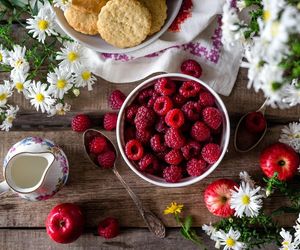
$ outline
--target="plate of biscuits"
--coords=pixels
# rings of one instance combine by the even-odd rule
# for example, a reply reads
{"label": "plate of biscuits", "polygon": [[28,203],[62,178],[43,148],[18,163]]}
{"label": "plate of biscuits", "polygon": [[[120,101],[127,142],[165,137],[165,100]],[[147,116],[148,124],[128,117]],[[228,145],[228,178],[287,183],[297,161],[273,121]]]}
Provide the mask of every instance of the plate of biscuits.
{"label": "plate of biscuits", "polygon": [[107,53],[125,53],[140,49],[150,44],[159,38],[170,26],[176,17],[182,4],[182,0],[72,0],[70,6],[64,11],[58,8],[53,7],[59,25],[65,33],[75,40],[98,52]]}

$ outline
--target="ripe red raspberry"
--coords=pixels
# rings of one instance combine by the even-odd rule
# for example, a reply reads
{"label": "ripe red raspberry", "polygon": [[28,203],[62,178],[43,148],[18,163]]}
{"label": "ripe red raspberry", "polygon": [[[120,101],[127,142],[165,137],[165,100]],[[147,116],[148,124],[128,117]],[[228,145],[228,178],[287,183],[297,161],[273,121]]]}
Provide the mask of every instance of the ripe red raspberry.
{"label": "ripe red raspberry", "polygon": [[167,114],[169,110],[171,110],[173,106],[172,100],[167,96],[161,96],[156,99],[156,100],[153,107],[154,111],[159,115],[163,116]]}
{"label": "ripe red raspberry", "polygon": [[201,88],[200,84],[194,81],[185,81],[179,89],[179,93],[186,98],[198,96],[196,95],[200,92]]}
{"label": "ripe red raspberry", "polygon": [[125,114],[125,120],[128,122],[133,123],[137,112],[139,107],[138,105],[132,104],[133,105],[129,105],[126,109]]}
{"label": "ripe red raspberry", "polygon": [[201,106],[205,107],[209,107],[214,106],[215,102],[215,98],[214,97],[211,93],[207,92],[201,92],[199,96],[199,102]]}
{"label": "ripe red raspberry", "polygon": [[164,117],[160,117],[156,123],[155,126],[156,131],[160,133],[165,133],[167,131],[168,127],[166,123],[165,124],[165,119]]}
{"label": "ripe red raspberry", "polygon": [[156,152],[160,152],[165,151],[167,147],[166,146],[164,140],[162,136],[158,134],[155,134],[150,140],[150,144],[153,151]]}
{"label": "ripe red raspberry", "polygon": [[71,123],[72,130],[78,132],[82,132],[90,128],[92,123],[91,122],[90,118],[87,115],[81,114],[74,116]]}
{"label": "ripe red raspberry", "polygon": [[157,97],[158,99],[160,95],[158,93],[154,92],[153,93],[153,94],[151,98],[149,100],[147,104],[147,107],[153,108],[154,105],[156,100],[157,100]]}
{"label": "ripe red raspberry", "polygon": [[147,105],[149,101],[152,97],[155,91],[154,92],[153,88],[148,88],[141,90],[138,95],[137,98],[138,102],[143,105]]}
{"label": "ripe red raspberry", "polygon": [[108,150],[98,155],[98,162],[100,166],[101,167],[106,169],[111,168],[113,167],[115,162],[116,156],[114,151]]}
{"label": "ripe red raspberry", "polygon": [[116,127],[118,115],[117,113],[106,113],[104,116],[103,121],[103,125],[105,130],[110,131],[114,130]]}
{"label": "ripe red raspberry", "polygon": [[202,156],[205,161],[210,164],[214,164],[219,158],[221,154],[221,150],[219,146],[219,145],[213,143],[209,143],[205,145],[202,150],[201,153]]}
{"label": "ripe red raspberry", "polygon": [[200,142],[207,141],[210,137],[211,135],[210,130],[203,122],[197,121],[192,127],[191,131],[191,135],[193,139]]}
{"label": "ripe red raspberry", "polygon": [[216,108],[212,107],[206,107],[202,112],[203,119],[206,124],[211,128],[215,130],[216,130],[221,126],[222,122],[222,115],[220,111]]}
{"label": "ripe red raspberry", "polygon": [[175,83],[171,80],[163,77],[157,80],[154,86],[155,91],[160,94],[162,95],[166,95],[167,96],[171,95],[176,91],[176,87]]}
{"label": "ripe red raspberry", "polygon": [[264,116],[261,112],[251,112],[246,116],[245,123],[246,128],[250,133],[257,134],[262,132],[265,130],[267,123],[266,125],[266,120]]}
{"label": "ripe red raspberry", "polygon": [[154,124],[155,120],[155,114],[153,110],[152,109],[145,106],[141,106],[140,108],[139,106],[137,113],[135,117],[134,122],[136,126],[137,130],[145,130],[145,129],[150,127]]}
{"label": "ripe red raspberry", "polygon": [[143,144],[148,144],[151,138],[151,131],[150,131],[146,129],[144,130],[137,130],[136,133],[136,139],[137,139]]}
{"label": "ripe red raspberry", "polygon": [[198,142],[194,141],[190,141],[190,142],[181,148],[182,153],[185,159],[188,160],[194,157],[200,156],[199,155],[201,151],[201,146]]}
{"label": "ripe red raspberry", "polygon": [[182,106],[182,111],[187,118],[192,121],[196,121],[200,119],[201,106],[200,103],[191,101],[188,102]]}
{"label": "ripe red raspberry", "polygon": [[101,221],[98,225],[98,232],[99,236],[101,236],[107,239],[113,238],[117,236],[119,234],[120,228],[119,230],[119,225],[118,221],[115,218],[109,217]]}
{"label": "ripe red raspberry", "polygon": [[176,94],[175,96],[174,94],[173,101],[174,105],[178,107],[180,107],[186,103],[187,99],[181,95],[180,94]]}
{"label": "ripe red raspberry", "polygon": [[194,60],[190,59],[185,61],[184,61],[181,66],[181,72],[184,74],[192,76],[198,78],[200,78],[202,74],[202,69],[199,63]]}
{"label": "ripe red raspberry", "polygon": [[134,139],[133,139],[126,143],[125,147],[125,151],[126,155],[130,160],[137,161],[141,159],[143,157],[144,153],[144,149],[142,145],[138,140]]}
{"label": "ripe red raspberry", "polygon": [[169,148],[179,149],[185,145],[185,138],[178,129],[172,127],[168,129],[165,135],[165,142]]}
{"label": "ripe red raspberry", "polygon": [[93,138],[89,144],[89,151],[90,153],[99,154],[107,147],[107,143],[106,138],[102,136],[98,136],[98,137]]}
{"label": "ripe red raspberry", "polygon": [[166,182],[174,183],[179,182],[182,178],[182,168],[178,166],[174,165],[173,165],[166,167],[163,171],[163,178],[164,178]]}
{"label": "ripe red raspberry", "polygon": [[198,160],[194,158],[187,162],[187,171],[189,175],[194,177],[199,176],[205,172],[207,165],[206,161],[205,161],[202,159],[200,159]]}
{"label": "ripe red raspberry", "polygon": [[125,94],[123,93],[119,90],[114,90],[109,97],[109,104],[112,109],[120,109],[126,98]]}
{"label": "ripe red raspberry", "polygon": [[165,122],[171,127],[176,128],[180,128],[184,123],[184,116],[183,112],[179,109],[171,109],[167,114],[165,118]]}
{"label": "ripe red raspberry", "polygon": [[168,164],[172,165],[176,165],[180,164],[183,159],[183,157],[181,151],[177,149],[173,149],[165,155],[165,160]]}
{"label": "ripe red raspberry", "polygon": [[153,155],[149,153],[148,153],[140,160],[139,165],[140,170],[147,173],[152,174],[154,174],[157,170],[158,172],[159,167],[159,163],[156,157]]}

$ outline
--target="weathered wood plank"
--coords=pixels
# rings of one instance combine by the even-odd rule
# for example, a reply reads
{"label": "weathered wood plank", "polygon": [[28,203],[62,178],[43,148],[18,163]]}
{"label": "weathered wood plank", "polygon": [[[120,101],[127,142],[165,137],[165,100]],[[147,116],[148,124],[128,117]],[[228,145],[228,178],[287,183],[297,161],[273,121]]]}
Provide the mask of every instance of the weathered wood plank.
{"label": "weathered wood plank", "polygon": [[[12,229],[14,230],[0,230],[0,249],[27,250],[27,249],[42,250],[46,249],[51,250],[66,250],[70,249],[75,250],[83,250],[87,249],[92,250],[121,250],[125,249],[140,250],[140,249],[151,250],[163,249],[168,250],[193,250],[200,249],[190,241],[185,240],[180,234],[178,229],[171,229],[167,230],[167,237],[164,239],[159,239],[155,237],[145,229],[126,229],[122,230],[120,235],[115,238],[108,240],[104,240],[103,238],[93,235],[92,232],[82,235],[78,240],[73,243],[65,245],[58,244],[50,240],[44,229],[26,230]],[[214,249],[214,242],[210,240],[202,234],[204,238],[204,243],[207,249]],[[276,245],[270,245],[263,248],[266,250],[277,249]]]}

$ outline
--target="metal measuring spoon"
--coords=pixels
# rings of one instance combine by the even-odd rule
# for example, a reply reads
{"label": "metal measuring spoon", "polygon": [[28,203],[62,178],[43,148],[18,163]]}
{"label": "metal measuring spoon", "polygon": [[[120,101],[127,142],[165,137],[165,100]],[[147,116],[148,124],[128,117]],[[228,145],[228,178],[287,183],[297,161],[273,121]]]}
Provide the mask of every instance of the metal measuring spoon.
{"label": "metal measuring spoon", "polygon": [[[150,231],[155,235],[160,238],[164,238],[166,233],[166,230],[164,225],[159,218],[154,215],[151,211],[144,208],[140,200],[119,173],[115,163],[112,169],[112,170],[112,171],[122,184],[134,202],[137,208],[145,222]],[[118,154],[115,146],[112,142],[106,135],[99,131],[93,129],[89,129],[84,132],[83,137],[84,148],[87,155],[89,159],[92,163],[95,166],[99,168],[94,158],[93,160],[88,152],[89,145],[89,141],[93,138],[97,136],[104,136],[107,140],[112,146],[113,147],[116,154],[116,158],[115,162],[116,164],[117,157],[118,159]]]}
{"label": "metal measuring spoon", "polygon": [[[261,132],[257,134],[255,134],[248,132],[245,126],[245,119],[251,112],[249,112],[242,116],[237,125],[234,135],[234,146],[237,152],[248,152],[255,148],[261,141],[264,137],[266,133],[267,129],[267,123],[265,129]],[[268,98],[257,111],[254,112],[260,112],[264,116],[267,106],[267,104]]]}

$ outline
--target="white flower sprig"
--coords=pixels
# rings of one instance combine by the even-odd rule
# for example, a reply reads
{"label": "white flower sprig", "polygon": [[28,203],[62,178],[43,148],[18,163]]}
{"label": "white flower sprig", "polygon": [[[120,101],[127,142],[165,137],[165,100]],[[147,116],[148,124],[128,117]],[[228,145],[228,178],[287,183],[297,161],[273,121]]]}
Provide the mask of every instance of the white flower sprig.
{"label": "white flower sprig", "polygon": [[279,141],[292,147],[296,152],[300,153],[300,122],[292,122],[282,128]]}

